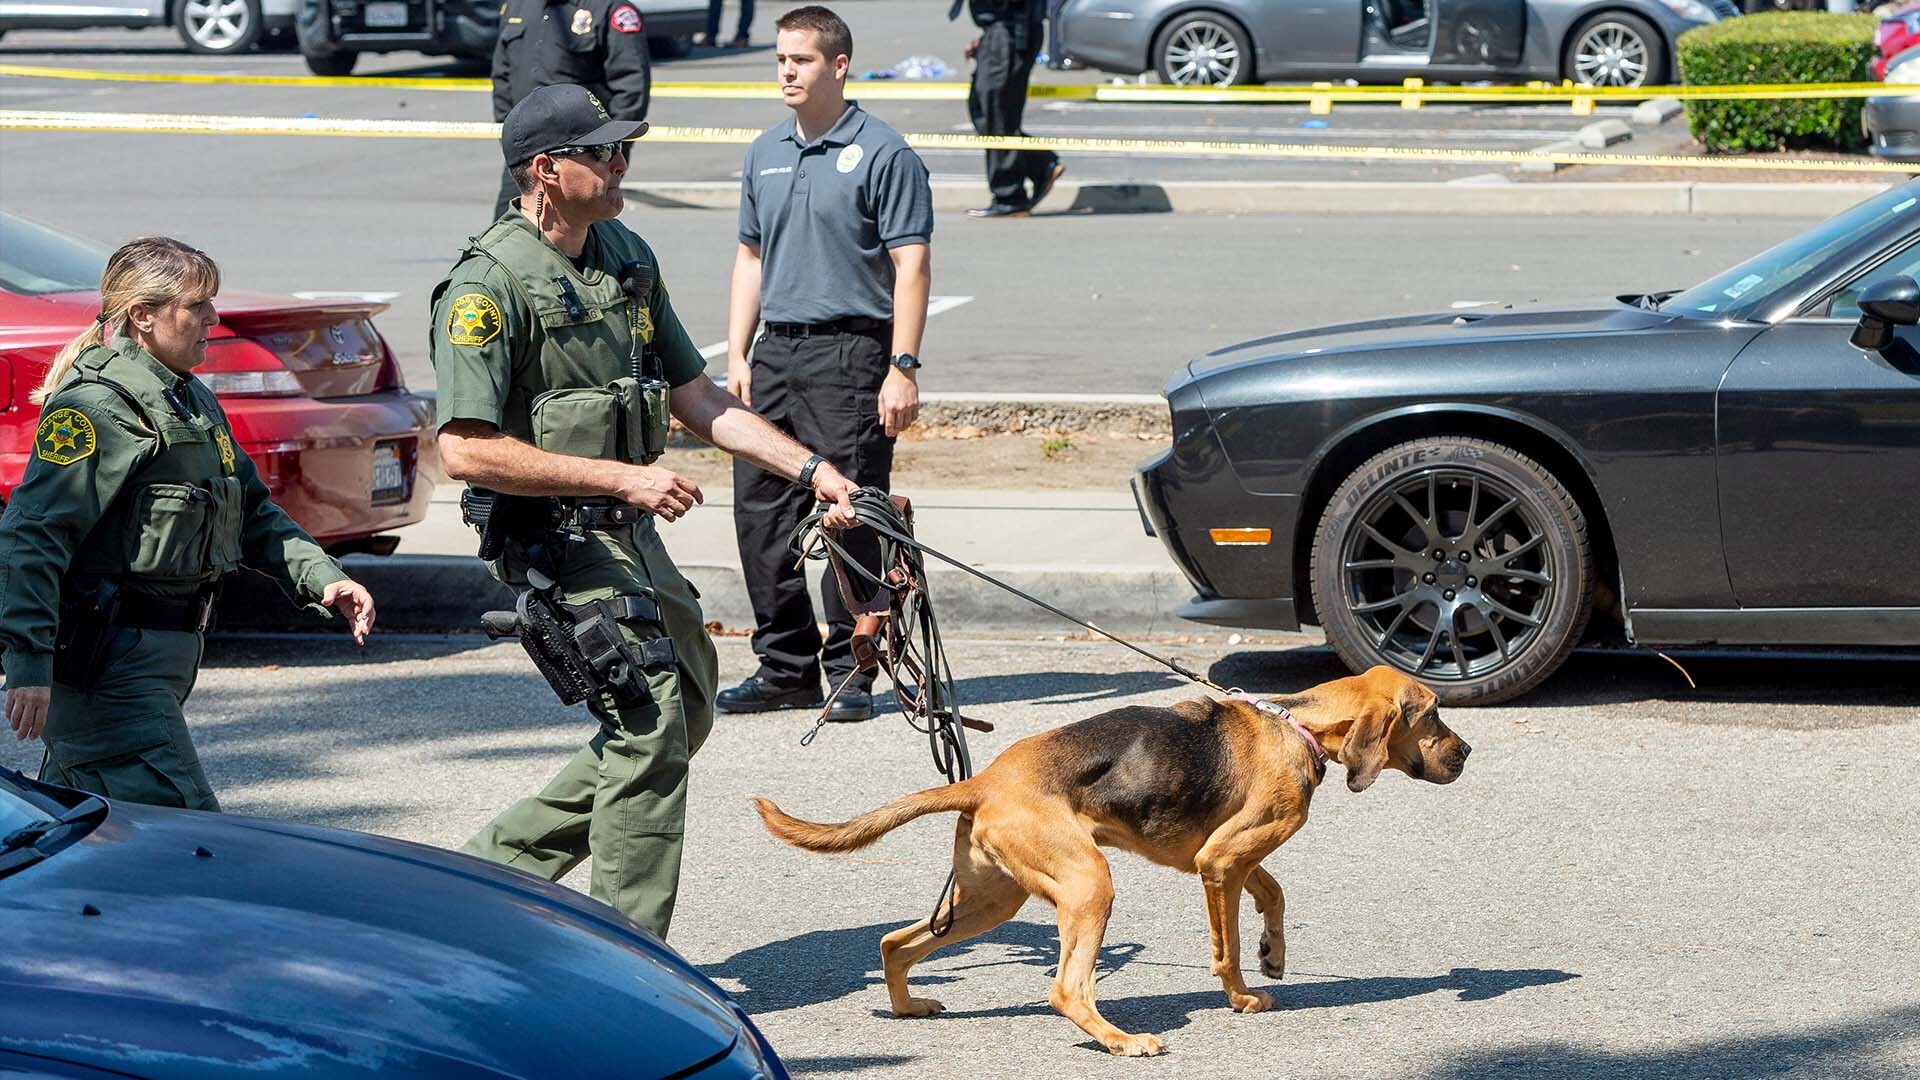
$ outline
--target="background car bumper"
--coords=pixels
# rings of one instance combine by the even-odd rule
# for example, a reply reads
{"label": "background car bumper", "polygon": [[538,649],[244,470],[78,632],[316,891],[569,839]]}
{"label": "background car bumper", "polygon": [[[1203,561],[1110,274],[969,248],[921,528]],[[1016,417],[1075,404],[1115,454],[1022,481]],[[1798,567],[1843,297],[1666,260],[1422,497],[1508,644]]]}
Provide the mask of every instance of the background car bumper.
{"label": "background car bumper", "polygon": [[[277,502],[324,544],[360,539],[423,520],[433,486],[424,465],[431,462],[432,403],[413,394],[385,392],[356,398],[319,401],[308,398],[259,399],[229,413],[239,442],[253,460]],[[374,456],[382,443],[399,453],[405,488],[396,496],[374,498]]]}
{"label": "background car bumper", "polygon": [[1891,95],[1866,99],[1861,121],[1869,144],[1869,150],[1874,156],[1895,161],[1920,161],[1920,95]]}
{"label": "background car bumper", "polygon": [[[1214,444],[1211,428],[1194,433],[1195,445],[1175,447],[1141,466],[1131,482],[1147,533],[1158,538],[1198,595],[1175,612],[1181,617],[1200,623],[1282,630],[1296,630],[1300,626],[1291,585],[1298,499],[1292,496],[1257,495],[1246,491],[1218,456],[1205,451]],[[1215,544],[1208,531],[1214,527],[1270,527],[1270,544]]]}

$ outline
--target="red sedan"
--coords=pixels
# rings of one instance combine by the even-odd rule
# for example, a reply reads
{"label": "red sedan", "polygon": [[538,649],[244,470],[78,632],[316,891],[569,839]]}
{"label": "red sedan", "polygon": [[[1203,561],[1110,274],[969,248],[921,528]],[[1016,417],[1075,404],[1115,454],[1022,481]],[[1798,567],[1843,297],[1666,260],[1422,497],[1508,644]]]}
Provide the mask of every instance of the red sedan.
{"label": "red sedan", "polygon": [[1887,62],[1906,50],[1920,44],[1920,4],[1904,6],[1882,17],[1876,33],[1877,54],[1871,63],[1875,80],[1886,81]]}
{"label": "red sedan", "polygon": [[[359,300],[317,301],[228,290],[216,298],[221,322],[211,333],[206,362],[194,374],[220,397],[237,439],[256,464],[277,503],[331,552],[391,552],[398,538],[378,534],[423,520],[431,492],[421,453],[432,453],[433,405],[406,390],[393,353],[370,320],[388,305]],[[39,410],[27,400],[59,348],[85,328],[99,310],[98,283],[106,255],[81,241],[12,215],[0,213],[0,498],[19,484],[32,450]]]}

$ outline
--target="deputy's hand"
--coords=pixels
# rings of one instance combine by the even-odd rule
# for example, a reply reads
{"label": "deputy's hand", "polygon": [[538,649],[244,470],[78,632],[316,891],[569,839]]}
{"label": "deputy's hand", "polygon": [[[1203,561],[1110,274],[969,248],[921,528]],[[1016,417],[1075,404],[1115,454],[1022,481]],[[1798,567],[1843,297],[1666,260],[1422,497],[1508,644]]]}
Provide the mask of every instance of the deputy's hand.
{"label": "deputy's hand", "polygon": [[745,357],[735,358],[729,357],[727,369],[727,390],[736,396],[745,404],[751,406],[751,372],[749,363]]}
{"label": "deputy's hand", "polygon": [[982,38],[977,36],[965,47],[964,54],[964,58],[970,60],[975,58],[981,43]]}
{"label": "deputy's hand", "polygon": [[29,740],[38,738],[44,728],[50,702],[50,686],[18,686],[7,688],[6,711],[8,720],[17,740]]}
{"label": "deputy's hand", "polygon": [[321,602],[324,606],[333,608],[350,620],[351,631],[357,644],[364,644],[366,636],[373,628],[375,617],[375,606],[372,596],[366,588],[351,579],[344,579],[328,585],[323,591]]}
{"label": "deputy's hand", "polygon": [[643,508],[665,521],[672,522],[683,516],[705,499],[695,483],[662,466],[632,466],[628,473],[629,479],[618,494],[623,501]]}
{"label": "deputy's hand", "polygon": [[816,469],[812,477],[813,493],[818,501],[832,504],[823,518],[823,524],[830,528],[848,528],[859,524],[850,500],[854,485],[829,463],[822,462]]}
{"label": "deputy's hand", "polygon": [[887,375],[878,396],[878,415],[887,436],[896,437],[911,426],[920,411],[917,383],[912,373],[894,366]]}

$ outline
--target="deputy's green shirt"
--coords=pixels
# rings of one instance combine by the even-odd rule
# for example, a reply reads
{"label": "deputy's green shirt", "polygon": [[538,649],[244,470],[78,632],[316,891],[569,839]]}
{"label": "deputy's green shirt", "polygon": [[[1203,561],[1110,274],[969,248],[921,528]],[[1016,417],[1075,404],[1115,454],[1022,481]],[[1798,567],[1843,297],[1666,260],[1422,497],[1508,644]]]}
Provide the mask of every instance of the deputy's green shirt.
{"label": "deputy's green shirt", "polygon": [[[230,423],[214,394],[198,378],[172,372],[124,336],[88,350],[42,409],[27,470],[0,519],[0,646],[9,685],[48,686],[62,588],[115,578],[123,588],[164,596],[189,596],[237,565],[260,571],[298,600],[316,604],[327,586],[347,575],[273,500],[251,459],[235,444]],[[107,381],[131,393],[132,403]]]}
{"label": "deputy's green shirt", "polygon": [[[677,387],[703,374],[705,364],[674,311],[650,249],[637,235],[615,220],[593,224],[578,263],[564,255],[516,208],[501,217],[476,243],[495,257],[469,251],[435,292],[429,347],[437,381],[438,420],[479,419],[521,439],[529,438],[527,415],[533,398],[550,389],[601,386],[626,374],[633,335],[623,302],[594,307],[599,298],[617,297],[620,264],[638,256],[656,269],[639,328],[662,362],[666,382]],[[554,281],[561,276],[586,307],[577,320],[550,308],[566,299]],[[550,309],[545,319],[535,313],[536,302]]]}

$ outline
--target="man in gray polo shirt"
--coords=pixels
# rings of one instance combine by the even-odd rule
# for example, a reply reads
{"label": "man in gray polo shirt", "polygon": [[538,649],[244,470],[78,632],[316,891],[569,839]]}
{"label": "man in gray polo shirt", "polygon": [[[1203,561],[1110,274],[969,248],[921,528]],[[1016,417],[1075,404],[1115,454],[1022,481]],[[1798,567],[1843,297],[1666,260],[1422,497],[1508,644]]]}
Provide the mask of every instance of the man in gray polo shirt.
{"label": "man in gray polo shirt", "polygon": [[[888,489],[895,437],[918,415],[917,360],[930,287],[931,196],[926,167],[897,132],[844,98],[852,35],[843,20],[824,7],[807,5],[777,20],[776,57],[783,98],[794,115],[753,142],[743,164],[738,250],[730,288],[728,387],[779,428],[816,450],[856,485]],[[757,624],[752,643],[761,665],[754,675],[715,698],[720,712],[748,712],[820,706],[822,671],[834,688],[851,679],[828,712],[831,719],[862,720],[871,716],[870,679],[855,669],[851,651],[853,620],[829,574],[820,585],[829,632],[823,641],[802,574],[788,550],[789,535],[813,506],[807,489],[735,458],[735,530]],[[841,540],[857,558],[878,568],[877,542],[869,530],[852,529]],[[766,329],[747,351],[762,318]]]}

